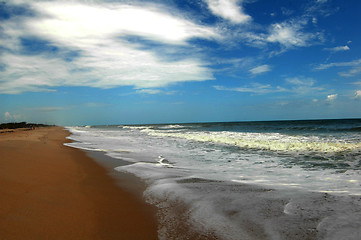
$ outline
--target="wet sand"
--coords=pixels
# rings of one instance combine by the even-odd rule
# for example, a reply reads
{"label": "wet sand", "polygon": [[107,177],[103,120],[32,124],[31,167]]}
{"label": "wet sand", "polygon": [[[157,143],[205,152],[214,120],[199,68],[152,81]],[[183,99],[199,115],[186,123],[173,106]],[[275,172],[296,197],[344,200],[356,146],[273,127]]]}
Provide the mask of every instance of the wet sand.
{"label": "wet sand", "polygon": [[0,134],[0,239],[130,239],[157,239],[157,223],[151,208],[135,195],[117,186],[115,180],[109,176],[107,171],[95,162],[82,151],[62,145],[70,133],[59,127],[47,127],[29,131],[19,130]]}

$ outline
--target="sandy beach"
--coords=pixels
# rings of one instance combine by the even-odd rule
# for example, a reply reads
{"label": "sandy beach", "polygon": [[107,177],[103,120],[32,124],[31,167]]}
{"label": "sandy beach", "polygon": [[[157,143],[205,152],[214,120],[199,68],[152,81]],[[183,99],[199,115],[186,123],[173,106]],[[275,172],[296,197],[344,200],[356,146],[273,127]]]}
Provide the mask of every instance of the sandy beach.
{"label": "sandy beach", "polygon": [[0,239],[121,239],[157,239],[157,224],[152,212],[147,210],[148,206],[135,196],[117,186],[114,180],[108,175],[106,170],[95,162],[83,152],[63,145],[69,132],[60,127],[48,127],[25,131],[23,130],[0,133]]}

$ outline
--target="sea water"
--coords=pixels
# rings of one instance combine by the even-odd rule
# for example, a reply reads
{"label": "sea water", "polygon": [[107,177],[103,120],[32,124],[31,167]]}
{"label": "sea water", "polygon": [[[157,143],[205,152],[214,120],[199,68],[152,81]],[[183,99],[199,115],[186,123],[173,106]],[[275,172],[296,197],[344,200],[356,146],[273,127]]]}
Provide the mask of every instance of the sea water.
{"label": "sea water", "polygon": [[[282,226],[289,231],[294,214],[308,219],[301,230],[293,229],[291,235],[298,231],[302,240],[308,233],[309,237],[332,239],[331,226],[328,222],[333,215],[333,222],[342,222],[345,212],[352,226],[348,233],[349,238],[360,233],[361,217],[358,217],[361,212],[359,201],[361,194],[361,119],[333,120],[205,123],[103,126],[68,127],[72,134],[70,138],[76,141],[66,145],[86,150],[101,151],[111,157],[129,161],[129,165],[117,167],[116,171],[132,173],[146,181],[148,187],[144,194],[145,199],[150,203],[158,206],[161,226],[159,233],[160,239],[188,239],[194,236],[192,232],[203,232],[205,238],[242,239],[298,239],[294,237],[288,238],[285,230],[275,228]],[[193,230],[176,237],[173,231],[181,229],[184,223]],[[333,201],[322,199],[323,194],[330,194],[336,197]],[[323,210],[316,217],[312,215],[316,205]],[[268,211],[259,204],[270,204]],[[296,212],[301,207],[310,211]],[[277,225],[274,221],[285,222]],[[325,205],[334,210],[326,209]]]}

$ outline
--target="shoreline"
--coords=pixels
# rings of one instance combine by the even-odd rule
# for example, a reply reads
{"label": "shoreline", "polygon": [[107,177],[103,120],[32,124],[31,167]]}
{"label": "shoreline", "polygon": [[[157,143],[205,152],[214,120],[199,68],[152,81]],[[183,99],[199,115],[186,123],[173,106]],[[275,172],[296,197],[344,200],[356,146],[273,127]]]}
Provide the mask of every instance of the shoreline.
{"label": "shoreline", "polygon": [[[87,156],[107,171],[107,175],[111,177],[115,182],[115,184],[123,190],[131,194],[136,197],[139,201],[144,202],[143,194],[147,187],[145,182],[138,177],[130,173],[116,171],[115,168],[132,164],[132,163],[125,160],[113,158],[109,156],[107,156],[104,152],[100,152],[88,150],[80,150],[85,152]],[[144,210],[151,212],[152,215],[156,215],[157,208],[154,206],[146,203],[146,209]]]}
{"label": "shoreline", "polygon": [[71,134],[62,127],[45,127],[29,131],[17,131],[0,134],[0,239],[157,239],[157,221],[153,210],[137,196],[130,191],[119,186],[126,176],[122,179],[113,179],[108,170],[93,157],[81,150],[65,146],[62,144],[70,141],[65,138]]}

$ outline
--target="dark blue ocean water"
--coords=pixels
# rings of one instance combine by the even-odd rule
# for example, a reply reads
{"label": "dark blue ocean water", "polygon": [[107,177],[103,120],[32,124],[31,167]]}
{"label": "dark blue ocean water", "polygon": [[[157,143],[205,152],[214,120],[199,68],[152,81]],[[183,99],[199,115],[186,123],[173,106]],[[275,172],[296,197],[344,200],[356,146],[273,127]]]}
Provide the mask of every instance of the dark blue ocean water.
{"label": "dark blue ocean water", "polygon": [[[173,124],[174,125],[166,124],[144,125],[145,126],[151,126],[156,129],[170,130],[174,126],[178,125],[179,129],[199,131],[223,131],[246,132],[253,132],[264,133],[275,132],[293,134],[320,134],[343,133],[356,132],[361,133],[361,119],[324,119],[320,120],[295,120],[273,121],[261,121],[239,122],[221,122],[199,123]],[[171,126],[168,129],[167,126]]]}

